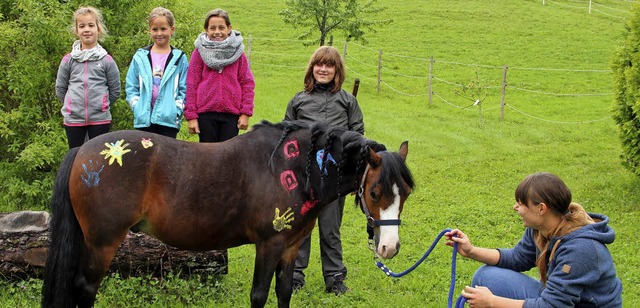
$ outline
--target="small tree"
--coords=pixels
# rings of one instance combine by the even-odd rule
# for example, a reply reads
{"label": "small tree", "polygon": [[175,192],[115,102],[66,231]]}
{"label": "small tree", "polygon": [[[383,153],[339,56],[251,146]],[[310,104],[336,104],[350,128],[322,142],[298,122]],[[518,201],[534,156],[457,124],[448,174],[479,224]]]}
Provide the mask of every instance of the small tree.
{"label": "small tree", "polygon": [[615,97],[613,109],[613,118],[619,129],[619,134],[622,144],[622,152],[621,157],[623,166],[637,175],[640,175],[640,6],[636,5],[632,10],[633,14],[626,27],[626,38],[623,44],[616,50],[612,63]]}
{"label": "small tree", "polygon": [[302,40],[311,38],[314,34],[320,33],[318,39],[313,39],[311,43],[304,45],[310,45],[318,43],[320,46],[324,45],[328,35],[334,31],[342,32],[348,40],[351,39],[367,43],[364,37],[365,29],[375,33],[375,26],[390,23],[392,19],[380,20],[373,20],[365,19],[366,16],[383,11],[385,7],[375,7],[377,0],[369,0],[362,4],[357,0],[285,0],[287,8],[279,12],[285,23],[293,25],[294,28],[300,28],[305,31],[298,38]]}
{"label": "small tree", "polygon": [[456,94],[469,100],[474,103],[464,108],[470,108],[474,106],[478,106],[479,118],[479,124],[482,128],[483,123],[482,110],[482,104],[487,96],[488,92],[488,87],[480,78],[478,69],[476,67],[475,78],[470,81],[467,85],[463,85],[459,90],[455,90]]}

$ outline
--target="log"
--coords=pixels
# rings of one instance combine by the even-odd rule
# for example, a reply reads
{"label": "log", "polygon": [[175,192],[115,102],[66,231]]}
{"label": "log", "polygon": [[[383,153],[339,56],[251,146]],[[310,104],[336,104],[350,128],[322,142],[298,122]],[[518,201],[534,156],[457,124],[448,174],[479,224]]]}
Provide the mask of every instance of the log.
{"label": "log", "polygon": [[[109,269],[109,273],[117,273],[120,277],[141,276],[164,277],[170,272],[177,276],[186,277],[197,275],[202,276],[228,274],[227,250],[203,251],[199,252],[180,250],[167,245],[156,239],[146,234],[129,232],[116,254]],[[48,227],[49,213],[40,211],[22,211],[10,213],[0,213],[0,277],[12,280],[17,280],[31,278],[42,278],[50,241]]]}

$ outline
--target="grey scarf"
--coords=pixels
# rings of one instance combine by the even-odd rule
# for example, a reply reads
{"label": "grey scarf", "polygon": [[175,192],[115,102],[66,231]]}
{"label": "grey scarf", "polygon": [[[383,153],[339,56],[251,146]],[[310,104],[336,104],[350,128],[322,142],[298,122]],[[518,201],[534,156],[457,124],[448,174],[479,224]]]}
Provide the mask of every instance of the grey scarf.
{"label": "grey scarf", "polygon": [[243,40],[240,32],[232,30],[228,38],[220,42],[216,41],[212,41],[207,37],[206,33],[201,33],[194,42],[194,44],[205,64],[210,68],[216,70],[221,73],[223,68],[235,62],[242,54],[244,49]]}
{"label": "grey scarf", "polygon": [[99,44],[92,48],[83,50],[81,49],[82,45],[80,40],[76,40],[73,44],[72,48],[71,57],[78,62],[95,61],[100,59],[107,55],[107,51]]}

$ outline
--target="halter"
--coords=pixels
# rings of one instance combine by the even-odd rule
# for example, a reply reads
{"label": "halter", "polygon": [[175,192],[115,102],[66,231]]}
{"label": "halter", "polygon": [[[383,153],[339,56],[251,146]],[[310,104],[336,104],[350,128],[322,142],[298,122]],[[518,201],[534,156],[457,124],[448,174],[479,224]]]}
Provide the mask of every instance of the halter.
{"label": "halter", "polygon": [[377,220],[372,217],[366,204],[364,193],[364,186],[367,174],[369,170],[370,166],[368,163],[363,174],[360,185],[357,191],[359,201],[358,202],[361,209],[365,215],[367,220],[367,226],[370,238],[371,240],[373,237],[373,228],[379,226],[398,225],[402,224],[400,219],[393,219]]}

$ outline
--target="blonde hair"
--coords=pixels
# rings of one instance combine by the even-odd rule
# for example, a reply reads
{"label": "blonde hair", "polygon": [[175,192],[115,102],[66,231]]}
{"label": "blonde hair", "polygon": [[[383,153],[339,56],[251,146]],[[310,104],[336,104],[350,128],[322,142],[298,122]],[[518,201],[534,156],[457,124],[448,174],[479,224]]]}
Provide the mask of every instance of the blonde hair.
{"label": "blonde hair", "polygon": [[168,24],[172,27],[174,27],[175,23],[175,19],[173,13],[169,10],[165,8],[161,7],[157,7],[153,9],[149,15],[148,22],[150,26],[151,24],[155,18],[161,17],[165,17],[167,20]]}
{"label": "blonde hair", "polygon": [[76,10],[73,15],[71,28],[73,33],[77,33],[77,20],[80,16],[87,15],[93,15],[96,20],[96,25],[99,31],[98,36],[98,41],[103,41],[106,36],[108,35],[108,31],[104,23],[103,17],[99,9],[94,7],[88,6],[86,7],[81,7]]}
{"label": "blonde hair", "polygon": [[335,67],[334,85],[330,91],[335,93],[341,90],[342,85],[346,77],[345,65],[339,52],[335,47],[329,46],[321,46],[312,55],[305,73],[304,82],[305,91],[310,92],[313,90],[316,81],[313,75],[313,69],[316,64],[326,64]]}

